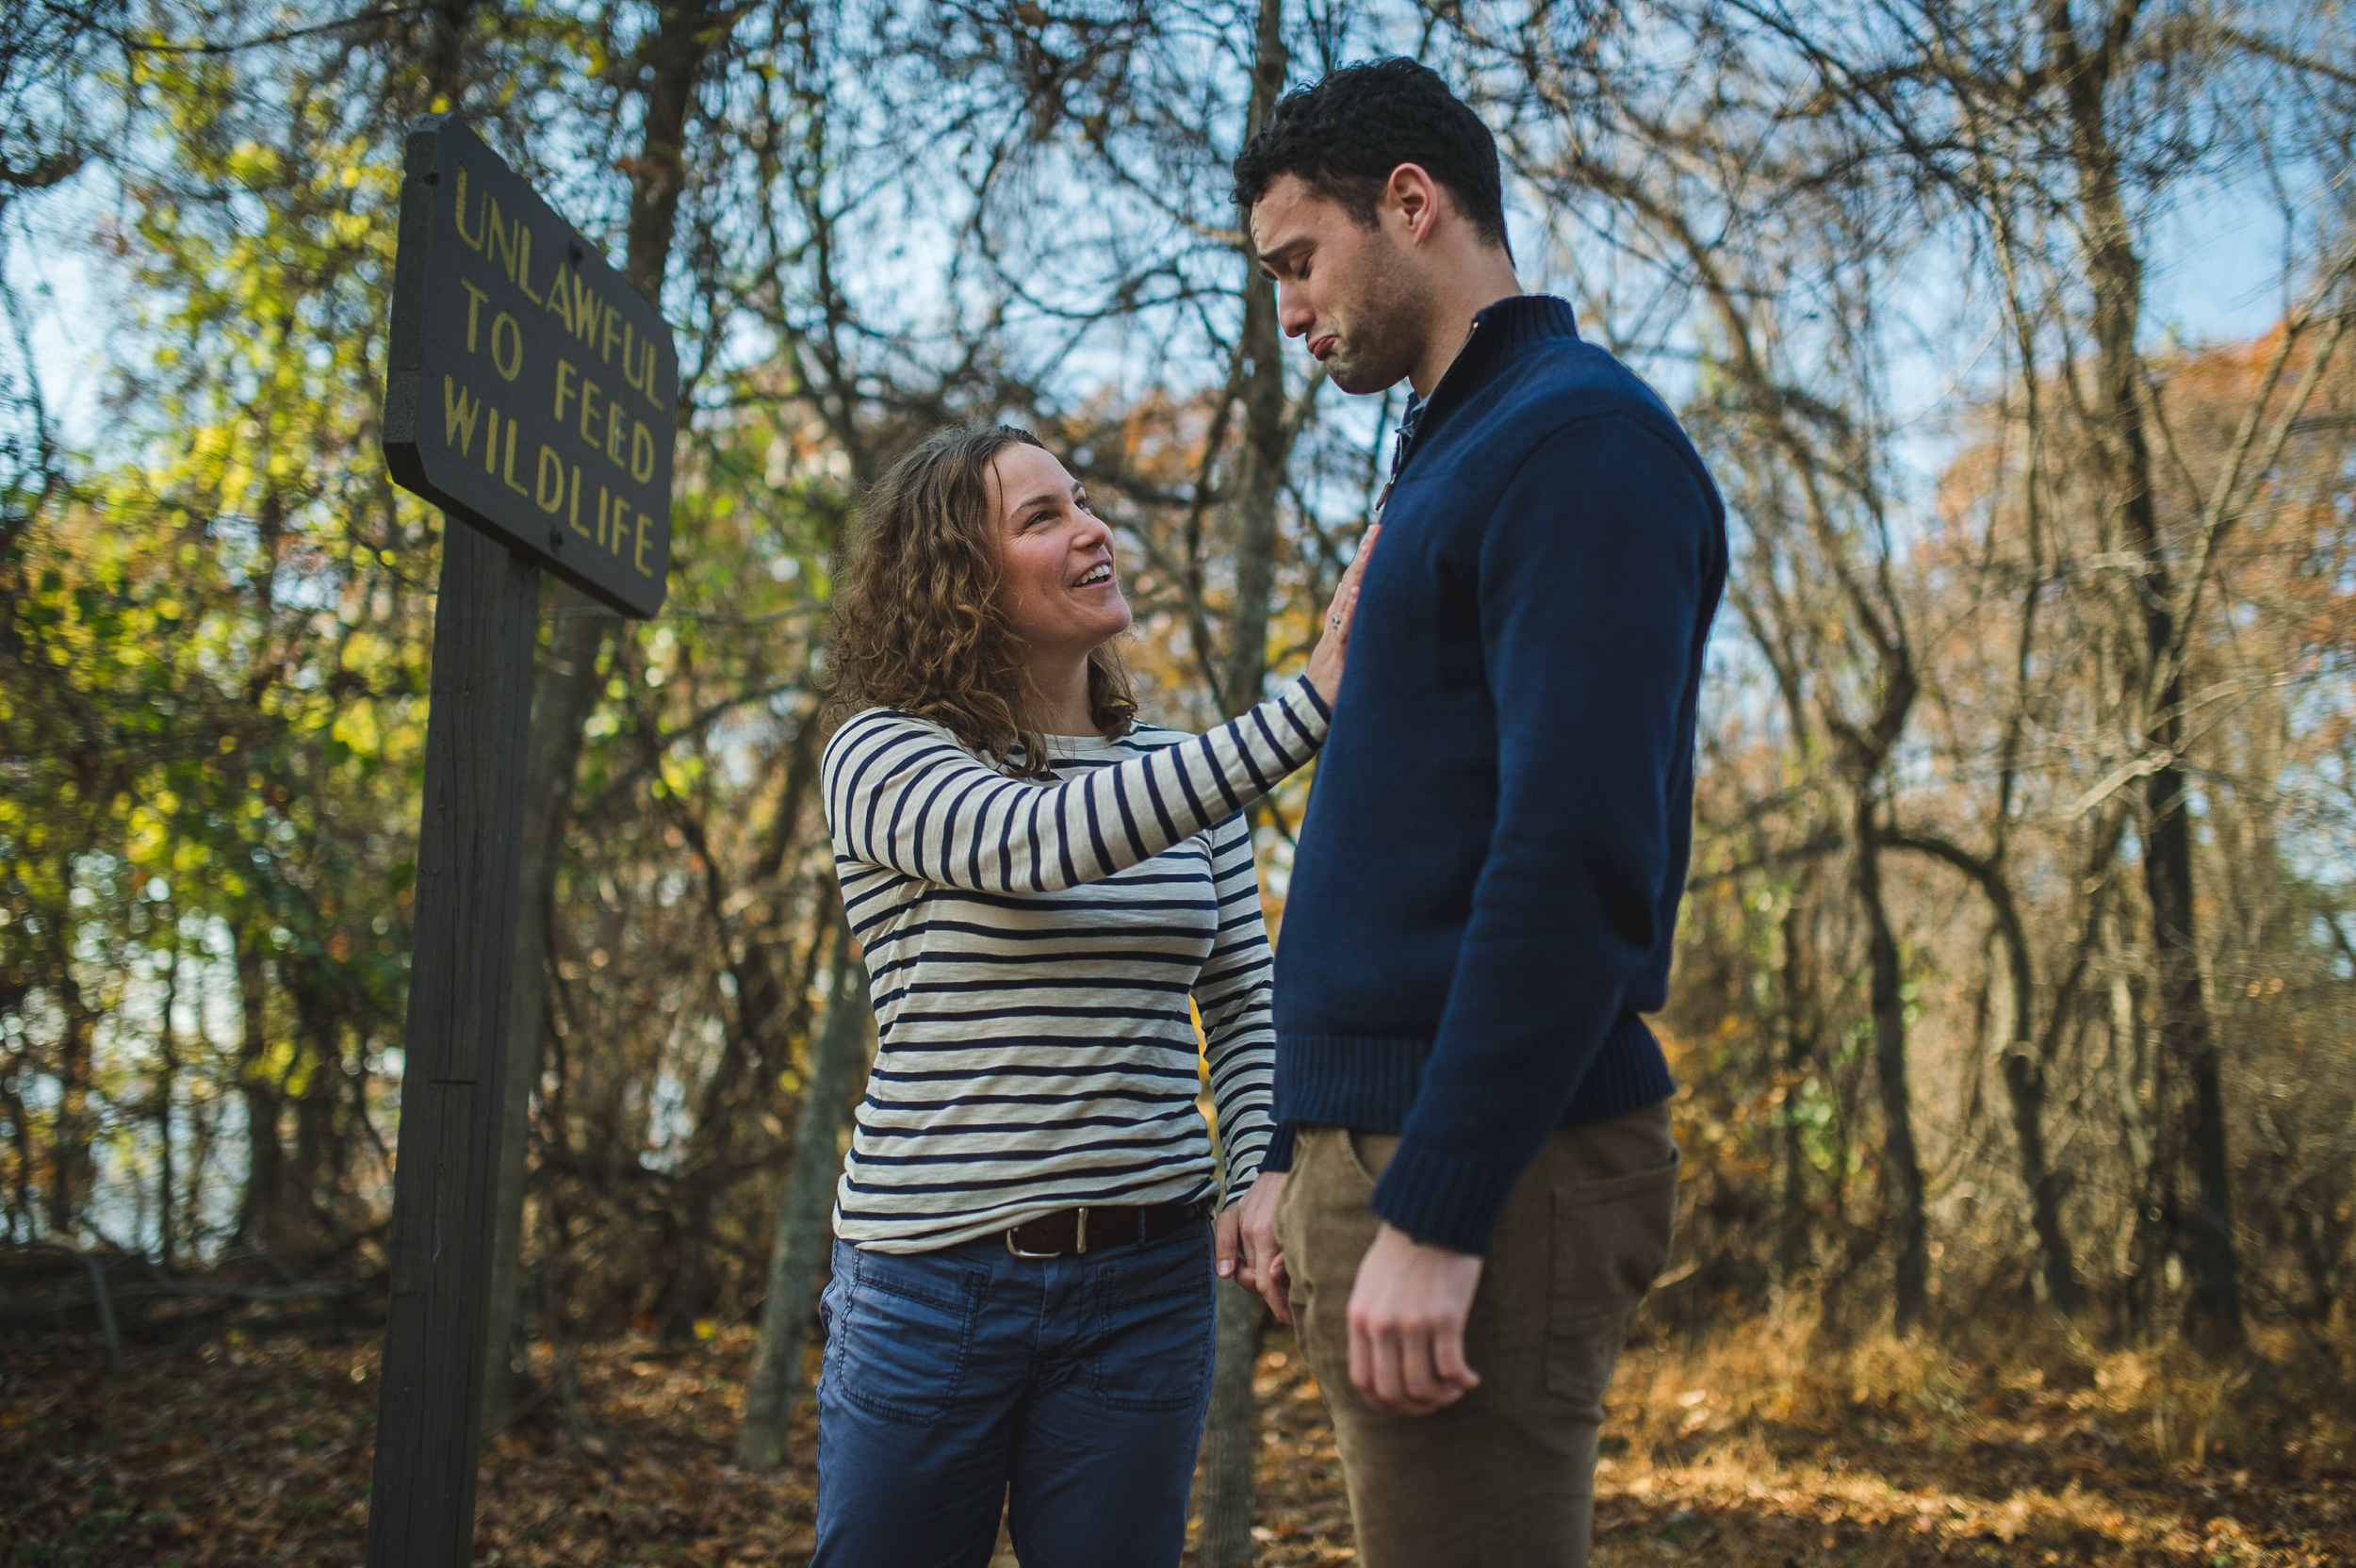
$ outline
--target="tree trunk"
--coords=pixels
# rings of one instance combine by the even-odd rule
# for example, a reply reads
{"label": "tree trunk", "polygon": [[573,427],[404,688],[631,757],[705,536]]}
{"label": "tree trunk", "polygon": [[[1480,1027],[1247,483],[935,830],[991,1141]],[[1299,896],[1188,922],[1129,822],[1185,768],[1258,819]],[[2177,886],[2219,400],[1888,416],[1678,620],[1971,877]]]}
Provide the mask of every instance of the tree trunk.
{"label": "tree trunk", "polygon": [[[484,1350],[493,1368],[504,1363],[514,1332],[520,1253],[529,1095],[537,1079],[545,1024],[545,986],[553,896],[584,727],[601,687],[597,665],[604,638],[619,618],[564,583],[548,590],[555,625],[548,653],[535,673],[528,769],[546,757],[548,774],[529,778],[511,1017],[511,1051],[499,1172],[491,1300],[486,1311]],[[658,309],[684,179],[683,136],[698,75],[722,41],[734,13],[720,13],[703,0],[676,0],[660,8],[655,33],[644,47],[646,111],[640,155],[625,164],[632,185],[624,275]],[[483,1417],[485,1428],[505,1424],[510,1380],[486,1376]]]}
{"label": "tree trunk", "polygon": [[1817,1007],[1814,991],[1814,960],[1808,929],[1815,918],[1813,874],[1804,874],[1783,919],[1783,1098],[1778,1108],[1777,1139],[1782,1174],[1775,1262],[1775,1291],[1779,1298],[1788,1293],[1808,1264],[1810,1239],[1807,1204],[1805,1134],[1799,1090],[1816,1057]]}
{"label": "tree trunk", "polygon": [[2060,1216],[2060,1184],[2048,1160],[2042,1131],[2045,1093],[2044,1073],[2018,1020],[2014,1038],[2005,1043],[2003,1069],[2023,1184],[2027,1190],[2033,1229],[2039,1242],[2045,1298],[2057,1313],[2074,1316],[2078,1309],[2078,1296],[2071,1250]]}
{"label": "tree trunk", "polygon": [[1869,926],[1870,1006],[1877,1083],[1885,1124],[1885,1164],[1891,1200],[1896,1253],[1894,1326],[1901,1334],[1919,1327],[1926,1314],[1928,1262],[1924,1184],[1911,1125],[1903,979],[1898,948],[1881,886],[1875,801],[1869,788],[1859,786],[1855,810],[1857,894]]}
{"label": "tree trunk", "polygon": [[475,0],[436,0],[426,8],[423,62],[434,110],[465,108],[466,44]]}
{"label": "tree trunk", "polygon": [[2050,1306],[2066,1316],[2075,1316],[2079,1304],[2073,1255],[2060,1214],[2061,1183],[2050,1165],[2042,1129],[2046,1097],[2043,1065],[2034,1042],[2032,986],[2033,974],[2025,937],[2007,895],[2000,913],[2013,994],[2011,1038],[2005,1044],[2002,1064],[2022,1182],[2028,1197],[2032,1225],[2039,1245],[2045,1298]]}
{"label": "tree trunk", "polygon": [[[1242,246],[1246,272],[1243,349],[1248,365],[1242,390],[1244,439],[1235,508],[1235,595],[1219,700],[1222,711],[1236,711],[1257,701],[1266,671],[1268,608],[1273,580],[1278,505],[1288,452],[1282,337],[1271,282],[1261,275],[1248,236]],[[1260,0],[1254,66],[1247,120],[1247,139],[1265,123],[1282,89],[1287,61],[1281,31],[1281,0]]]}
{"label": "tree trunk", "polygon": [[1231,1280],[1218,1284],[1216,1355],[1210,1399],[1214,1419],[1207,1420],[1202,1459],[1200,1558],[1201,1568],[1243,1568],[1253,1561],[1252,1478],[1256,1448],[1252,1380],[1268,1313],[1259,1295]]}
{"label": "tree trunk", "polygon": [[2078,178],[2102,409],[2109,427],[2106,455],[2129,545],[2141,560],[2135,580],[2142,623],[2143,656],[2134,694],[2143,711],[2144,744],[2157,764],[2145,778],[2141,860],[2152,924],[2156,1028],[2161,1051],[2184,1076],[2183,1154],[2192,1167],[2196,1200],[2183,1207],[2183,1250],[2190,1280],[2184,1328],[2187,1338],[2227,1353],[2244,1343],[2218,1053],[2200,967],[2186,776],[2182,765],[2184,692],[2173,575],[2159,528],[2136,345],[2143,273],[2119,182],[2119,155],[2108,134],[2106,93],[2129,41],[2125,26],[2102,35],[2092,54],[2083,49],[2066,0],[2050,0],[2047,39],[2067,97]]}
{"label": "tree trunk", "polygon": [[782,1460],[789,1417],[800,1393],[804,1346],[812,1311],[812,1290],[827,1238],[831,1202],[841,1166],[840,1131],[872,1022],[867,971],[855,950],[846,920],[837,916],[828,1013],[810,1059],[784,1190],[778,1208],[759,1341],[735,1455],[738,1464],[772,1468]]}
{"label": "tree trunk", "polygon": [[2146,1338],[2154,1331],[2159,1276],[2167,1248],[2163,1221],[2172,1203],[2166,1179],[2168,1160],[2159,1113],[2165,1083],[2165,1061],[2150,1046],[2145,1026],[2144,988],[2124,938],[2124,918],[2115,915],[2102,923],[2103,959],[2109,973],[2109,1037],[2112,1087],[2135,1182],[2119,1324],[2121,1332]]}
{"label": "tree trunk", "polygon": [[[2035,970],[2025,930],[2000,850],[1984,859],[1936,835],[1884,832],[1881,841],[1890,847],[1912,850],[1941,861],[1971,878],[1988,899],[2006,958],[2010,1025],[2002,1058],[2002,1070],[2022,1183],[2028,1198],[2032,1228],[2038,1240],[2046,1301],[2066,1315],[2075,1315],[2079,1303],[2073,1254],[2060,1214],[2061,1182],[2051,1167],[2041,1128],[2046,1102],[2045,1053],[2038,1047],[2035,1017]],[[2056,994],[2053,1006],[2064,1007],[2066,999]]]}
{"label": "tree trunk", "polygon": [[60,942],[55,980],[63,1026],[58,1054],[58,1094],[54,1119],[53,1157],[48,1193],[50,1233],[59,1239],[70,1240],[75,1235],[83,1207],[94,1184],[95,1164],[91,1144],[96,1121],[90,1105],[96,1019],[69,966],[71,959]]}
{"label": "tree trunk", "polygon": [[[1280,331],[1272,285],[1260,274],[1247,236],[1243,246],[1246,273],[1243,349],[1250,365],[1244,382],[1244,442],[1237,510],[1236,596],[1219,697],[1222,711],[1235,711],[1257,700],[1266,676],[1268,600],[1273,579],[1277,503],[1288,453]],[[1252,1484],[1257,1413],[1251,1382],[1265,1323],[1265,1305],[1257,1297],[1230,1281],[1219,1286],[1215,1368],[1205,1427],[1201,1484],[1201,1561],[1204,1568],[1238,1568],[1252,1560]],[[1260,0],[1246,138],[1265,124],[1283,88],[1287,61],[1282,36],[1282,0]]]}
{"label": "tree trunk", "polygon": [[236,960],[242,1014],[240,1037],[237,1054],[238,1087],[246,1124],[246,1176],[236,1230],[237,1241],[269,1256],[280,1247],[279,1219],[285,1184],[285,1156],[279,1135],[280,1094],[266,1072],[268,977],[255,933],[239,932],[236,943]]}
{"label": "tree trunk", "polygon": [[[2197,948],[2189,824],[2184,802],[2187,782],[2183,770],[2169,765],[2154,771],[2146,787],[2145,886],[2152,910],[2159,1042],[2183,1076],[2181,1152],[2192,1166],[2193,1199],[2180,1207],[2189,1288],[2184,1326],[2187,1337],[2217,1352],[2231,1353],[2245,1342],[2234,1241],[2232,1187],[2222,1101],[2220,1054],[2210,1021]],[[2182,740],[2182,684],[2172,679],[2164,691],[2151,743],[2173,751]]]}
{"label": "tree trunk", "polygon": [[158,1050],[153,1106],[156,1138],[157,1260],[168,1272],[173,1266],[178,1246],[174,1229],[175,1148],[172,1111],[179,1065],[174,1012],[177,1007],[181,974],[180,951],[176,943],[168,949],[164,989],[159,1011]]}

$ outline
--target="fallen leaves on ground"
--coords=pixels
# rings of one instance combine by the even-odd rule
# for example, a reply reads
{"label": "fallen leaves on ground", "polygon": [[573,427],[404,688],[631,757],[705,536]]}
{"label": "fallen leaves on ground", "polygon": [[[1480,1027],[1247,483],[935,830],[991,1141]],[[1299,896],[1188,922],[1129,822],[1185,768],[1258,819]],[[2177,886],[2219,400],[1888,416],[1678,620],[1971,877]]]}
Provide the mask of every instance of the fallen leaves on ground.
{"label": "fallen leaves on ground", "polygon": [[[2315,1346],[2279,1344],[2274,1365],[2304,1364],[2292,1375],[2260,1363],[2216,1369],[2150,1352],[2096,1353],[2060,1334],[1965,1333],[1961,1347],[1886,1340],[1833,1348],[1804,1328],[1747,1327],[1705,1346],[1641,1344],[1625,1354],[1612,1388],[1597,1479],[1595,1568],[1692,1561],[1725,1568],[1903,1568],[1937,1564],[2062,1564],[2106,1568],[2313,1568],[2356,1562],[2356,1430],[2330,1389],[2344,1383],[2344,1366],[2323,1376]],[[1271,1339],[1256,1375],[1264,1413],[1259,1489],[1263,1568],[1340,1568],[1356,1560],[1331,1430],[1314,1380],[1285,1340]]]}
{"label": "fallen leaves on ground", "polygon": [[[1682,1561],[1764,1568],[2005,1563],[2298,1568],[2356,1562],[2356,1452],[2311,1378],[2174,1366],[2158,1357],[2025,1354],[1988,1360],[1916,1345],[1829,1351],[1798,1331],[1728,1334],[1714,1347],[1637,1347],[1622,1362],[1598,1482],[1596,1568]],[[286,1563],[323,1568],[363,1563],[377,1354],[373,1341],[229,1335],[197,1346],[135,1348],[120,1376],[84,1340],[10,1347],[0,1375],[0,1564],[200,1568]],[[751,1336],[740,1329],[682,1348],[632,1337],[581,1350],[577,1425],[545,1403],[483,1448],[476,1562],[542,1568],[603,1564],[795,1565],[811,1551],[813,1423],[806,1402],[794,1424],[786,1467],[749,1473],[730,1461]],[[1338,1568],[1356,1560],[1332,1432],[1313,1380],[1282,1332],[1272,1333],[1255,1377],[1264,1410],[1256,1538],[1267,1568]]]}

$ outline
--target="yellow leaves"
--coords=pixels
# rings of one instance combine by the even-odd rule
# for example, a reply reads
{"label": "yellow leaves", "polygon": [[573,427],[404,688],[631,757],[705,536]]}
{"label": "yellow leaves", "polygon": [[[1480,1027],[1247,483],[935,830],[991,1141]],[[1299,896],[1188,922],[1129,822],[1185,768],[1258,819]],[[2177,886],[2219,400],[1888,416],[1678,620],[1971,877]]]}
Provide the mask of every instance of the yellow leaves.
{"label": "yellow leaves", "polygon": [[129,820],[130,831],[124,842],[125,852],[135,864],[148,864],[162,855],[167,845],[172,818],[177,812],[178,799],[168,793],[159,793],[155,798],[133,808]]}
{"label": "yellow leaves", "polygon": [[355,704],[340,709],[328,729],[332,738],[361,753],[373,754],[384,749],[384,737],[379,727],[379,715],[373,705]]}
{"label": "yellow leaves", "polygon": [[238,183],[250,186],[261,186],[278,183],[281,163],[277,149],[266,147],[250,139],[241,141],[232,150],[224,163],[223,172]]}
{"label": "yellow leaves", "polygon": [[666,792],[679,798],[692,798],[696,785],[704,776],[707,771],[705,760],[699,756],[682,757],[673,752],[665,752],[658,764],[658,794]]}
{"label": "yellow leaves", "polygon": [[399,650],[375,629],[364,628],[354,630],[346,640],[341,648],[342,661],[347,667],[361,671],[372,670],[397,655]]}

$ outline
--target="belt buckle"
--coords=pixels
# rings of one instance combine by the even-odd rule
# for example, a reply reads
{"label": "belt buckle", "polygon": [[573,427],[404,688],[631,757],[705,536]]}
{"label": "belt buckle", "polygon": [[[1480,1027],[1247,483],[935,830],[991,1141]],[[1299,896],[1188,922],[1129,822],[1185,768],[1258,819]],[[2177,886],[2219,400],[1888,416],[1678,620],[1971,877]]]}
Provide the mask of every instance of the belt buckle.
{"label": "belt buckle", "polygon": [[[1017,1245],[1015,1238],[1016,1231],[1021,1227],[1009,1227],[1003,1234],[1006,1246],[1010,1254],[1018,1258],[1037,1260],[1052,1258],[1063,1255],[1060,1250],[1038,1251],[1027,1250]],[[1088,1209],[1084,1205],[1077,1209],[1075,1254],[1084,1254],[1088,1250]]]}

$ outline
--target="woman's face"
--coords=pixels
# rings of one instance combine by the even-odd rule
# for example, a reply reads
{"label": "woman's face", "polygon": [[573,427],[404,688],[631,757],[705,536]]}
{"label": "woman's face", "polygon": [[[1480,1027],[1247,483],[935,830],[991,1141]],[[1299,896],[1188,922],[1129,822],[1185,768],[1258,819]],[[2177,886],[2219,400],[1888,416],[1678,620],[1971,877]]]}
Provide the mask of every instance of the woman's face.
{"label": "woman's face", "polygon": [[990,495],[997,515],[1003,565],[1001,593],[1010,623],[1035,655],[1081,657],[1130,627],[1132,616],[1116,572],[1110,530],[1088,509],[1085,492],[1048,451],[1019,442],[1000,450],[990,468]]}

